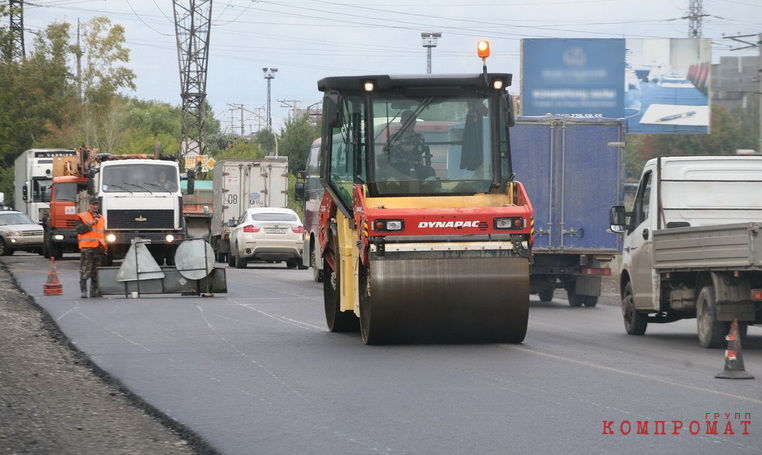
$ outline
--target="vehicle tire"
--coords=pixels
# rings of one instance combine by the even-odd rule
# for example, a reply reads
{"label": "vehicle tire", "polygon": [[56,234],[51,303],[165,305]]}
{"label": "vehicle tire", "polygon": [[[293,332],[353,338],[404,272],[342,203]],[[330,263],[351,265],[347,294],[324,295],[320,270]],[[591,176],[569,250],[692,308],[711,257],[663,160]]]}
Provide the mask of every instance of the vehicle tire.
{"label": "vehicle tire", "polygon": [[228,258],[227,257],[224,253],[217,252],[216,255],[216,262],[223,262],[221,263],[227,262]]}
{"label": "vehicle tire", "polygon": [[103,266],[109,267],[113,266],[113,257],[110,255],[105,255],[102,262]]}
{"label": "vehicle tire", "polygon": [[730,328],[730,322],[717,321],[714,286],[704,286],[701,290],[698,296],[696,308],[697,328],[700,345],[705,348],[720,348],[724,346],[725,342],[725,336],[728,335]]}
{"label": "vehicle tire", "polygon": [[317,266],[317,253],[316,248],[313,244],[310,249],[310,267],[312,268],[313,276],[313,281],[318,282],[323,282],[323,270],[319,270]]}
{"label": "vehicle tire", "polygon": [[166,265],[169,266],[174,266],[175,264],[175,251],[171,250],[170,250],[166,252],[164,256]]}
{"label": "vehicle tire", "polygon": [[234,267],[235,265],[235,258],[233,252],[232,248],[227,254],[227,256],[226,256],[229,267]]}
{"label": "vehicle tire", "polygon": [[57,260],[61,259],[63,255],[63,245],[56,243],[51,243],[48,248],[47,255],[46,257],[49,258],[51,257]]}
{"label": "vehicle tire", "polygon": [[234,263],[236,268],[240,269],[247,268],[247,264],[248,264],[247,260],[243,258],[239,258],[236,254],[235,256],[233,256]]}
{"label": "vehicle tire", "polygon": [[550,302],[553,300],[554,294],[554,288],[548,288],[539,292],[539,297],[540,301],[545,302]]}
{"label": "vehicle tire", "polygon": [[631,335],[643,335],[646,331],[648,322],[646,314],[638,312],[635,308],[631,283],[627,282],[622,300],[622,310],[625,328],[627,333]]}
{"label": "vehicle tire", "polygon": [[585,296],[585,300],[584,305],[587,307],[594,307],[597,305],[599,297],[597,296]]}
{"label": "vehicle tire", "polygon": [[9,256],[13,254],[13,250],[7,246],[4,240],[0,238],[0,256]]}
{"label": "vehicle tire", "polygon": [[587,296],[577,295],[575,291],[574,285],[570,285],[572,286],[567,288],[567,298],[570,306],[575,307],[581,307],[585,302]]}
{"label": "vehicle tire", "polygon": [[298,267],[298,263],[296,259],[290,259],[286,261],[286,264],[287,268],[292,269],[296,268]]}
{"label": "vehicle tire", "polygon": [[43,240],[42,249],[42,255],[44,258],[49,259],[50,257],[50,239],[48,236],[44,236]]}
{"label": "vehicle tire", "polygon": [[[340,309],[340,273],[339,264],[337,260],[337,271],[326,274],[323,283],[326,320],[329,331],[334,332],[350,332],[357,331],[359,327],[359,319],[351,312],[342,312]],[[324,260],[324,271],[330,271],[331,269],[326,260]]]}
{"label": "vehicle tire", "polygon": [[359,276],[359,285],[360,321],[360,327],[362,339],[365,344],[370,345],[377,344],[379,340],[377,335],[371,330],[372,305],[370,285],[370,271],[368,266],[360,265]]}

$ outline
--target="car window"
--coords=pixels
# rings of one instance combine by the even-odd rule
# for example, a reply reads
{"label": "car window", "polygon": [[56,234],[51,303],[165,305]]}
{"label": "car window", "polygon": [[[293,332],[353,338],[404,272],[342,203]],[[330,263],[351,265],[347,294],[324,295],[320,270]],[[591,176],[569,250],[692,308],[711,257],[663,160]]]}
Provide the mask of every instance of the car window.
{"label": "car window", "polygon": [[4,214],[0,215],[0,225],[5,225],[28,224],[35,224],[30,218],[23,214],[18,213],[16,214]]}
{"label": "car window", "polygon": [[298,218],[295,214],[287,213],[267,212],[257,213],[256,212],[251,214],[251,221],[282,221],[284,222],[289,221],[298,221]]}

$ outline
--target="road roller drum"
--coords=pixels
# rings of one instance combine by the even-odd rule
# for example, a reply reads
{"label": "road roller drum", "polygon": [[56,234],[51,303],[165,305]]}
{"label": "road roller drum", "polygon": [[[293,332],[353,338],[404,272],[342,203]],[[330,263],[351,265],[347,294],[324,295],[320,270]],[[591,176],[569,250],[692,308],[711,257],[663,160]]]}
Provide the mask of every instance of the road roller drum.
{"label": "road roller drum", "polygon": [[359,273],[360,317],[363,340],[369,344],[413,342],[502,342],[519,343],[524,339],[527,327],[529,306],[529,280],[527,259],[513,255],[511,251],[460,251],[456,252],[424,252],[388,253],[382,257],[372,255],[367,267],[361,265]]}

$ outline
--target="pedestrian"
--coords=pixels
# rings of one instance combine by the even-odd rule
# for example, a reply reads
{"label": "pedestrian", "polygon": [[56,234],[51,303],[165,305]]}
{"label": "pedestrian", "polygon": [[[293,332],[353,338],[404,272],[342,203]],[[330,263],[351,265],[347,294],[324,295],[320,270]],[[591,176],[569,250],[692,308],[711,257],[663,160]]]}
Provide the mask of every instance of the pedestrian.
{"label": "pedestrian", "polygon": [[81,257],[80,264],[80,286],[82,298],[87,298],[87,281],[89,277],[91,281],[90,292],[90,298],[101,297],[98,288],[97,267],[101,265],[101,260],[106,252],[105,233],[105,219],[99,214],[100,202],[96,197],[89,200],[89,210],[78,214],[76,222],[77,224],[76,230],[78,235],[78,240]]}

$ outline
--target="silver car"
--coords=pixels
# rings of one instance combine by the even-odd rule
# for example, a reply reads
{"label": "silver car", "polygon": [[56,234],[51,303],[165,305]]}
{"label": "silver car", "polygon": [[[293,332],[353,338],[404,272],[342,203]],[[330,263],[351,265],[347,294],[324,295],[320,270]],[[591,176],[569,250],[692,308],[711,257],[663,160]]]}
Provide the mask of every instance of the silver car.
{"label": "silver car", "polygon": [[301,221],[298,216],[293,210],[285,208],[261,208],[249,208],[238,220],[231,223],[234,227],[230,236],[231,253],[229,257],[229,265],[238,268],[246,268],[248,261],[259,260],[270,262],[278,262],[285,261],[288,268],[303,268],[302,262],[304,239],[304,229]]}
{"label": "silver car", "polygon": [[42,252],[43,238],[43,227],[33,222],[28,216],[23,213],[15,211],[4,211],[0,213],[0,256],[7,256],[12,255],[15,251],[20,250],[38,253]]}

